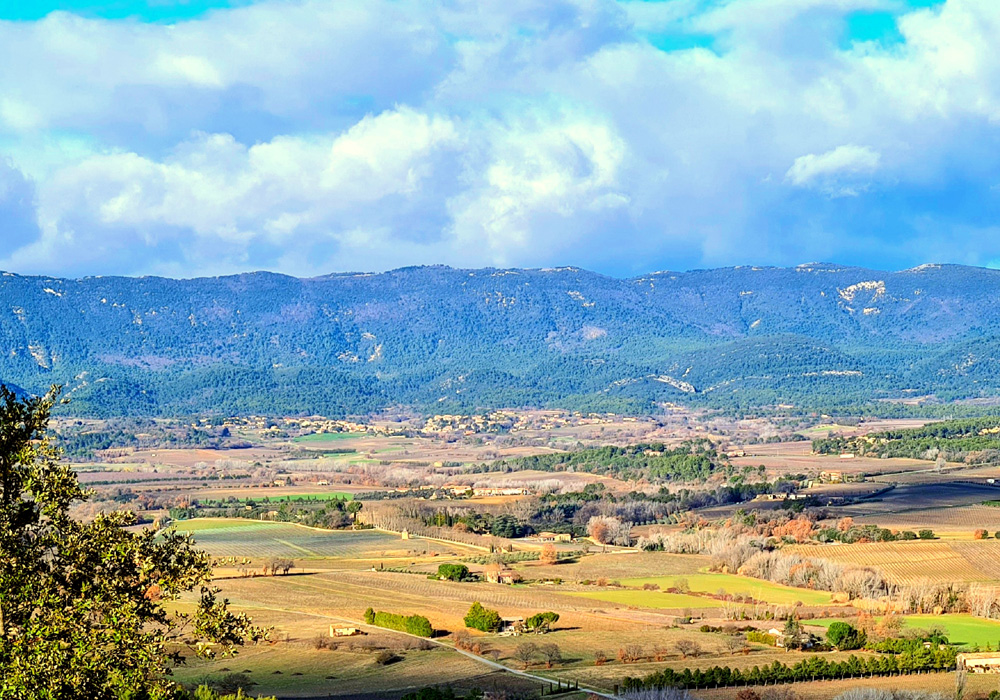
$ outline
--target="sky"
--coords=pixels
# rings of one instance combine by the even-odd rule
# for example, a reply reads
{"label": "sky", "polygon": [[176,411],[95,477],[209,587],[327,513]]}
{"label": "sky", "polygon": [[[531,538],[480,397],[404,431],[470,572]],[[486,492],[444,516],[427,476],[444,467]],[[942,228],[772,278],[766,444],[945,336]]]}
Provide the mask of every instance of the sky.
{"label": "sky", "polygon": [[896,270],[934,261],[1000,267],[1000,3],[986,0],[102,0],[0,2],[0,269],[26,274],[202,276],[263,269],[304,276],[429,264],[475,267],[579,266],[616,276],[741,264],[788,265],[818,261]]}

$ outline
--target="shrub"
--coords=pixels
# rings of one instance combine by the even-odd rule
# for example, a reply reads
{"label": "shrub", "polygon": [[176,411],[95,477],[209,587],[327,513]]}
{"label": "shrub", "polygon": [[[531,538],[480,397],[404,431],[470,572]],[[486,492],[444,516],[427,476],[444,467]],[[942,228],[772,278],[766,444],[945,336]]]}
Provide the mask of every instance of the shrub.
{"label": "shrub", "polygon": [[472,605],[464,618],[464,622],[467,627],[485,632],[493,632],[500,628],[501,622],[501,617],[497,611],[483,607],[477,600]]}
{"label": "shrub", "polygon": [[927,529],[923,529],[918,532],[919,539],[930,540],[935,538],[934,531]]}
{"label": "shrub", "polygon": [[433,637],[433,629],[428,619],[420,615],[405,616],[381,611],[376,611],[373,616],[373,625],[411,634],[422,637]]}
{"label": "shrub", "polygon": [[842,651],[858,649],[862,648],[865,643],[865,633],[844,622],[832,622],[829,627],[826,634],[826,638],[830,645],[835,647]]}
{"label": "shrub", "polygon": [[988,538],[988,534],[987,530],[981,528],[974,531],[974,539],[978,540],[982,540]]}
{"label": "shrub", "polygon": [[364,613],[364,617],[366,624],[371,625],[375,625],[375,612],[372,607],[368,607]]}
{"label": "shrub", "polygon": [[461,581],[469,577],[469,569],[465,565],[459,564],[441,564],[438,568],[438,577],[441,578],[454,581]]}
{"label": "shrub", "polygon": [[376,655],[375,660],[376,664],[380,666],[386,666],[399,660],[395,653],[389,650],[382,650]]}
{"label": "shrub", "polygon": [[776,636],[760,631],[747,631],[746,638],[748,642],[764,644],[770,646],[776,646]]}

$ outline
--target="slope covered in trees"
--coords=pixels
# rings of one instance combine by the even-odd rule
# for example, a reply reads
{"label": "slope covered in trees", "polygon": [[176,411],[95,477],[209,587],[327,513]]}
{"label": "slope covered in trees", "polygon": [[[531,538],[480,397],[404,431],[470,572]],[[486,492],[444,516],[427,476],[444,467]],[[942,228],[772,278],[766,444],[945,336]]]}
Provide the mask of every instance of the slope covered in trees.
{"label": "slope covered in trees", "polygon": [[1000,271],[954,266],[933,266],[892,273],[822,264],[785,269],[748,267],[678,273],[662,272],[623,281],[573,268],[549,270],[459,270],[442,267],[408,268],[380,274],[342,274],[304,280],[265,272],[206,279],[121,278],[58,279],[4,274],[0,279],[0,377],[39,394],[52,382],[66,383],[74,400],[69,410],[91,414],[174,415],[208,411],[233,414],[358,413],[401,403],[440,412],[467,411],[504,406],[559,406],[581,410],[642,412],[663,401],[743,408],[784,402],[817,408],[846,407],[894,397],[933,394],[944,400],[1000,394]]}

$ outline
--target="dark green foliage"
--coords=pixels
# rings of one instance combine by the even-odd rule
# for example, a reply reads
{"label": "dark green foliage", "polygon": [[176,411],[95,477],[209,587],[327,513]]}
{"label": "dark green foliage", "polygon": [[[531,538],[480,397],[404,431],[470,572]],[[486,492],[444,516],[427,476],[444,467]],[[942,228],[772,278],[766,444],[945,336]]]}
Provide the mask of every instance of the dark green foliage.
{"label": "dark green foliage", "polygon": [[971,454],[973,461],[994,462],[1000,455],[1000,418],[996,417],[980,418],[934,422],[918,428],[889,430],[862,437],[830,437],[813,441],[813,451],[822,454],[834,454],[846,452],[869,456],[925,459],[938,454],[952,461],[964,460]]}
{"label": "dark green foliage", "polygon": [[521,470],[564,471],[568,469],[617,476],[623,479],[645,478],[658,481],[693,481],[706,479],[722,460],[708,441],[693,441],[681,447],[672,449],[661,443],[636,444],[625,447],[609,446],[582,449],[570,452],[536,455],[500,461],[497,466],[501,470]]}
{"label": "dark green foliage", "polygon": [[464,618],[464,622],[466,627],[479,630],[485,632],[493,632],[500,628],[501,622],[501,617],[497,611],[483,607],[477,600],[472,605]]}
{"label": "dark green foliage", "polygon": [[[174,697],[178,687],[168,677],[170,666],[183,660],[184,652],[205,656],[234,654],[238,645],[265,636],[245,616],[232,614],[211,583],[211,560],[205,553],[195,549],[191,539],[172,532],[129,531],[134,519],[130,513],[103,514],[86,524],[69,516],[70,504],[86,498],[71,467],[59,461],[46,433],[54,395],[24,401],[0,387],[0,696],[13,700],[77,698],[100,700],[166,700]],[[197,596],[193,614],[171,613],[171,603],[190,591]],[[213,644],[188,646],[194,640]]]}
{"label": "dark green foliage", "polygon": [[692,688],[709,688],[729,686],[754,685],[833,679],[905,674],[926,671],[948,670],[955,667],[956,652],[952,647],[926,649],[921,644],[919,649],[898,654],[863,657],[851,656],[843,661],[830,661],[820,656],[810,656],[790,666],[777,661],[769,666],[742,669],[718,666],[702,669],[684,669],[680,671],[667,668],[641,678],[626,678],[622,686],[625,691],[667,687]]}
{"label": "dark green foliage", "polygon": [[864,646],[866,639],[865,633],[849,624],[840,621],[831,623],[827,631],[826,637],[829,644],[834,647],[842,651],[848,651],[862,648]]}
{"label": "dark green foliage", "polygon": [[1000,273],[953,266],[895,273],[818,266],[806,269],[748,268],[654,274],[622,281],[581,270],[454,270],[442,267],[408,268],[377,275],[334,275],[306,280],[265,273],[190,280],[103,278],[68,280],[7,275],[0,279],[0,329],[0,377],[39,394],[52,380],[70,383],[75,401],[64,411],[103,415],[179,415],[209,411],[231,414],[359,413],[402,402],[436,412],[467,412],[501,406],[558,406],[581,411],[648,412],[664,400],[741,411],[783,403],[847,413],[970,415],[990,410],[975,406],[907,406],[878,399],[897,397],[901,388],[949,399],[995,395],[1000,387]]}
{"label": "dark green foliage", "polygon": [[[412,615],[408,616],[380,611],[375,611],[370,624],[423,637],[429,637],[433,636],[434,631],[428,619],[420,615]],[[369,616],[366,610],[365,618],[367,623]]]}
{"label": "dark green foliage", "polygon": [[364,617],[366,624],[373,625],[375,624],[375,612],[373,608],[369,607],[364,611]]}
{"label": "dark green foliage", "polygon": [[461,581],[469,577],[469,570],[467,566],[459,564],[440,564],[437,573],[439,578],[455,581]]}
{"label": "dark green foliage", "polygon": [[[839,542],[846,543],[907,541],[917,539],[918,535],[910,531],[900,531],[894,534],[890,529],[880,527],[874,524],[867,524],[858,526],[853,526],[846,530],[842,531],[835,527],[831,528],[825,528],[816,532],[813,538],[823,542]],[[923,529],[922,533],[931,533],[923,539],[935,539],[933,531]]]}
{"label": "dark green foliage", "polygon": [[554,624],[558,621],[560,617],[558,613],[552,612],[541,612],[531,616],[525,620],[524,626],[526,630],[541,633],[549,631]]}

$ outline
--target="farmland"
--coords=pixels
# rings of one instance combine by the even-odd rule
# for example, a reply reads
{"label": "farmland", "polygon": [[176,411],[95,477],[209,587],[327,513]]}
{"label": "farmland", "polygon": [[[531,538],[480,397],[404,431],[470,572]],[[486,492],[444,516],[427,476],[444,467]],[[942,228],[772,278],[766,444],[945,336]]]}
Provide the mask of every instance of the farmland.
{"label": "farmland", "polygon": [[319,531],[287,523],[213,519],[206,519],[178,522],[175,527],[179,531],[193,534],[199,547],[216,557],[248,557],[262,559],[277,557],[315,559],[334,558],[367,560],[432,556],[468,551],[460,545],[446,544],[428,540],[401,540],[398,535],[372,530],[348,531]]}
{"label": "farmland", "polygon": [[747,577],[720,573],[700,573],[694,575],[663,577],[646,577],[622,580],[623,585],[637,587],[653,584],[662,589],[674,588],[682,581],[692,592],[746,596],[752,596],[754,599],[776,604],[793,604],[798,601],[808,605],[825,605],[831,603],[831,596],[827,593],[783,586]]}
{"label": "farmland", "polygon": [[[745,654],[733,652],[732,625],[764,630],[785,624],[774,616],[796,613],[810,626],[814,616],[854,617],[856,610],[826,590],[791,587],[733,573],[709,571],[716,555],[638,550],[635,539],[657,532],[684,533],[723,527],[722,520],[757,511],[756,527],[794,517],[780,499],[722,501],[720,505],[672,505],[681,491],[716,491],[736,472],[746,479],[790,477],[802,494],[815,496],[817,527],[833,527],[844,517],[890,529],[934,529],[935,540],[830,544],[774,538],[753,546],[875,568],[899,584],[926,578],[962,586],[1000,581],[1000,539],[973,540],[974,529],[1000,530],[1000,509],[980,505],[996,492],[984,483],[958,483],[954,474],[974,473],[985,483],[986,470],[952,465],[940,471],[929,460],[851,459],[811,454],[807,440],[745,445],[717,463],[709,477],[657,484],[583,471],[516,469],[509,458],[642,440],[661,440],[671,449],[687,449],[693,438],[731,439],[768,429],[765,420],[699,422],[680,414],[658,423],[598,418],[594,423],[526,428],[519,432],[465,434],[466,427],[439,434],[384,424],[340,430],[290,422],[281,431],[233,425],[235,438],[255,446],[226,450],[144,448],[79,468],[113,504],[126,495],[134,502],[159,504],[158,516],[175,515],[172,527],[190,534],[216,561],[216,583],[234,607],[273,629],[270,643],[248,648],[237,660],[192,663],[177,674],[184,681],[216,680],[233,671],[247,670],[255,692],[285,697],[398,697],[406,690],[440,682],[460,688],[497,687],[513,692],[537,689],[537,683],[488,667],[483,657],[520,670],[515,650],[525,639],[465,630],[464,616],[475,601],[515,619],[548,610],[560,616],[550,633],[532,642],[559,645],[562,659],[549,670],[534,658],[530,672],[610,692],[625,678],[665,668],[747,667],[792,662],[807,655],[751,642]],[[437,632],[429,649],[400,633],[361,625],[366,607],[397,614],[425,616]],[[946,623],[957,642],[993,643],[998,623],[950,613],[928,620],[909,615],[910,627]],[[587,522],[596,513],[633,513],[636,519],[627,547],[588,539]],[[818,471],[830,469],[852,474],[877,473],[877,480],[817,485]],[[438,580],[434,575],[441,563],[467,565],[467,581]],[[515,586],[483,581],[487,569],[503,566],[521,578]],[[330,642],[330,625],[360,625],[364,635]],[[857,432],[856,425],[826,423],[804,434],[822,436],[830,431]],[[798,684],[803,697],[825,698],[831,684]],[[466,632],[480,655],[473,659],[453,649]],[[573,538],[546,546],[536,534],[551,528]],[[294,563],[288,576],[269,572],[265,564],[279,558]],[[506,530],[495,525],[504,519],[531,524],[531,530]],[[314,516],[328,509],[340,518],[318,528]],[[344,512],[348,498],[362,501],[356,518]],[[376,660],[384,650],[395,660],[382,667]],[[729,697],[708,690],[703,697]],[[534,416],[543,425],[552,416]]]}
{"label": "farmland", "polygon": [[[933,615],[917,615],[906,615],[903,619],[905,628],[916,629],[939,628],[944,630],[946,635],[952,643],[970,647],[976,645],[983,647],[990,645],[994,648],[1000,648],[1000,622],[978,618],[963,614]],[[809,620],[808,624],[826,628],[832,623],[840,620],[826,619]]]}
{"label": "farmland", "polygon": [[851,544],[820,548],[808,545],[791,547],[790,551],[844,563],[878,568],[893,579],[900,582],[926,578],[937,581],[986,581],[1000,579],[1000,541],[994,539],[968,542],[947,540]]}

